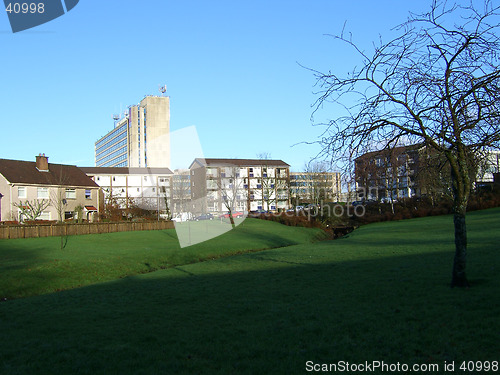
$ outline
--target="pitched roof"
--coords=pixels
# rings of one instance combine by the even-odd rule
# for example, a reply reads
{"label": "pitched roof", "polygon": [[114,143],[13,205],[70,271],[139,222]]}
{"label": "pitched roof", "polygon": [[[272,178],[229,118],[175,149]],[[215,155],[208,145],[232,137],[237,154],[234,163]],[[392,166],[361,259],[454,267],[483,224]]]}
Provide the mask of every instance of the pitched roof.
{"label": "pitched roof", "polygon": [[92,187],[98,188],[99,186],[86,175],[81,169],[76,166],[49,163],[49,172],[42,172],[37,169],[35,162],[24,161],[4,159],[0,159],[0,174],[4,176],[6,180],[11,183],[22,184],[49,185],[53,186],[56,185],[80,187]]}
{"label": "pitched roof", "polygon": [[266,166],[285,167],[289,167],[290,165],[281,160],[263,159],[231,159],[209,158],[197,158],[192,163],[190,169],[195,162],[201,166],[238,166],[242,167],[255,166]]}

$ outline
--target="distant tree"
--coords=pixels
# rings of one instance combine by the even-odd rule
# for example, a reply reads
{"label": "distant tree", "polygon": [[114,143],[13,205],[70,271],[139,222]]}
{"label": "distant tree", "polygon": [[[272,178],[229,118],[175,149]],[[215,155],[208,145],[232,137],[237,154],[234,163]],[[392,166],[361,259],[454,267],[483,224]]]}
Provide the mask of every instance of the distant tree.
{"label": "distant tree", "polygon": [[240,175],[240,167],[232,165],[220,168],[218,179],[217,177],[216,182],[218,193],[224,207],[228,212],[230,222],[233,228],[237,227],[234,220],[234,213],[238,211],[241,202],[246,202],[247,198],[246,190],[244,187],[244,180]]}
{"label": "distant tree", "polygon": [[333,197],[333,183],[330,165],[325,161],[310,160],[304,167],[304,182],[306,185],[309,196],[310,203],[320,206],[324,202],[331,200]]}
{"label": "distant tree", "polygon": [[57,187],[51,188],[50,199],[50,204],[54,207],[56,211],[58,216],[58,220],[60,223],[64,222],[65,216],[65,209],[67,205],[66,193],[66,189],[62,185]]}
{"label": "distant tree", "polygon": [[21,201],[17,203],[13,203],[14,207],[18,208],[20,215],[20,221],[23,221],[25,219],[32,221],[37,220],[42,214],[46,208],[50,206],[50,200],[42,199],[36,199],[30,200]]}
{"label": "distant tree", "polygon": [[433,1],[429,12],[419,15],[411,14],[408,20],[395,29],[399,35],[392,40],[375,46],[373,54],[366,53],[343,32],[335,38],[352,47],[362,60],[361,65],[345,76],[330,72],[326,73],[316,72],[320,91],[316,110],[328,102],[337,103],[346,113],[327,122],[328,127],[322,138],[325,153],[336,155],[360,155],[370,148],[392,148],[399,144],[422,143],[444,157],[451,172],[455,235],[455,250],[451,286],[468,287],[469,283],[466,276],[466,256],[467,252],[466,211],[472,185],[470,170],[475,167],[471,163],[478,151],[487,148],[498,148],[500,141],[500,63],[499,7],[486,0],[482,9],[477,9],[472,2],[468,5],[452,4],[445,1]]}
{"label": "distant tree", "polygon": [[124,210],[120,204],[118,198],[111,196],[106,196],[104,204],[104,209],[102,213],[102,218],[112,221],[119,221],[123,220],[124,214]]}
{"label": "distant tree", "polygon": [[83,217],[84,207],[80,204],[75,207],[76,218],[78,223],[82,223],[83,221]]}
{"label": "distant tree", "polygon": [[127,219],[149,219],[158,218],[158,200],[154,199],[144,198],[137,198],[127,197]]}
{"label": "distant tree", "polygon": [[277,207],[276,182],[276,178],[273,167],[270,165],[269,160],[271,160],[271,154],[267,152],[263,152],[256,155],[260,162],[261,175],[260,178],[260,189],[261,201],[261,205],[262,209],[270,211],[272,206]]}
{"label": "distant tree", "polygon": [[175,214],[180,217],[188,217],[191,213],[191,206],[192,202],[191,191],[191,183],[190,178],[189,171],[177,171],[177,173],[173,175],[172,180],[172,196],[171,205]]}
{"label": "distant tree", "polygon": [[162,197],[165,208],[166,219],[169,220],[173,219],[172,218],[172,214],[169,205],[169,201],[168,190],[166,186],[161,186],[160,189],[161,197]]}

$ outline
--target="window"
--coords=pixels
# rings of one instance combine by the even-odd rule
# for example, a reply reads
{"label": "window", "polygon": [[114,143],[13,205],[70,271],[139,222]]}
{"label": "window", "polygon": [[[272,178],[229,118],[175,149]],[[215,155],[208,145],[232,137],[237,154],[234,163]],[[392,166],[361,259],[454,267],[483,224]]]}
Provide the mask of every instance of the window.
{"label": "window", "polygon": [[40,199],[48,199],[49,197],[49,195],[48,188],[44,187],[38,187],[37,190],[37,198]]}
{"label": "window", "polygon": [[91,191],[90,189],[86,189],[85,192],[85,199],[91,199]]}
{"label": "window", "polygon": [[66,189],[65,193],[66,199],[76,199],[76,189]]}
{"label": "window", "polygon": [[71,211],[65,211],[64,216],[65,220],[72,219],[74,218],[74,213]]}
{"label": "window", "polygon": [[50,212],[48,211],[43,211],[40,215],[37,220],[48,220],[52,219],[50,217]]}
{"label": "window", "polygon": [[18,187],[18,198],[27,198],[26,187]]}

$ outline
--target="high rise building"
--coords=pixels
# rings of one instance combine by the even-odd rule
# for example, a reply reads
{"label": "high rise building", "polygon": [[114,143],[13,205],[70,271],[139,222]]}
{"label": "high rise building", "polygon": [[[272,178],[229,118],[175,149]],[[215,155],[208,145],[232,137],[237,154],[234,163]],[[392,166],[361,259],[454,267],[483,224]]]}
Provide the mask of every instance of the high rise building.
{"label": "high rise building", "polygon": [[170,140],[169,136],[170,120],[170,108],[169,97],[147,96],[137,105],[131,105],[121,118],[115,116],[115,128],[95,142],[95,163],[96,167],[168,168],[170,164]]}

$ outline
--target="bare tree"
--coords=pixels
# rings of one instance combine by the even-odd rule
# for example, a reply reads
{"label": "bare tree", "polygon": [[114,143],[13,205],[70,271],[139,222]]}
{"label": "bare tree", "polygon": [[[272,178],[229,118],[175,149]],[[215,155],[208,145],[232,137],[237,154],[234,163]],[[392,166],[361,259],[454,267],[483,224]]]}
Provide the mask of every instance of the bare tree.
{"label": "bare tree", "polygon": [[166,186],[161,186],[160,189],[161,195],[163,199],[163,203],[165,207],[165,212],[166,218],[167,220],[171,220],[172,216],[171,209],[170,211],[169,204],[169,198],[168,191]]}
{"label": "bare tree", "polygon": [[31,221],[37,220],[41,216],[43,212],[50,204],[50,200],[40,199],[35,199],[31,201],[30,200],[22,201],[17,203],[13,203],[14,207],[18,208],[20,212],[20,221],[24,217]]}
{"label": "bare tree", "polygon": [[53,188],[51,192],[50,199],[52,206],[54,206],[58,216],[58,220],[61,224],[64,221],[65,217],[65,208],[67,203],[66,196],[65,188],[61,187],[56,187],[58,188]]}
{"label": "bare tree", "polygon": [[261,171],[260,181],[261,199],[261,206],[263,210],[270,211],[274,202],[274,207],[277,207],[276,181],[276,177],[274,174],[274,169],[270,166],[269,161],[271,158],[271,154],[267,152],[263,152],[256,155],[258,159],[260,159],[261,163],[260,167]]}
{"label": "bare tree", "polygon": [[172,216],[177,216],[182,220],[186,219],[187,220],[191,218],[192,205],[191,186],[189,171],[187,170],[176,170],[176,173],[172,177],[172,197],[171,202]]}
{"label": "bare tree", "polygon": [[307,197],[311,203],[320,206],[324,202],[331,200],[334,194],[334,181],[329,164],[325,161],[318,161],[313,159],[304,165],[304,177],[303,181],[306,185]]}
{"label": "bare tree", "polygon": [[244,187],[244,179],[240,177],[240,168],[237,166],[230,165],[232,166],[220,167],[219,175],[216,181],[218,192],[224,206],[228,212],[229,219],[233,229],[236,227],[234,219],[235,212],[239,209],[240,202],[246,202],[247,199],[246,194],[246,190]]}
{"label": "bare tree", "polygon": [[400,35],[386,43],[380,42],[372,54],[365,53],[343,32],[335,38],[352,47],[362,60],[361,68],[356,68],[346,76],[330,73],[315,72],[320,90],[316,111],[325,103],[332,102],[344,108],[346,114],[327,122],[328,127],[322,138],[325,153],[337,156],[347,149],[358,155],[370,148],[391,148],[400,143],[422,143],[444,156],[451,171],[455,235],[455,251],[451,286],[469,287],[466,272],[467,239],[466,234],[466,211],[472,183],[470,176],[472,155],[485,148],[499,148],[500,138],[500,72],[499,65],[500,37],[498,19],[499,7],[494,7],[491,1],[486,0],[481,11],[471,3],[467,6],[448,3],[444,1],[433,1],[428,13],[418,15],[410,14],[409,19],[395,29]]}
{"label": "bare tree", "polygon": [[[64,223],[65,215],[65,209],[67,204],[66,195],[66,190],[63,186],[59,186],[51,189],[50,199],[50,203],[55,209],[58,215],[58,223]],[[63,227],[59,227],[60,233],[60,249],[62,250],[66,245],[69,237],[65,234],[65,230],[63,230]],[[61,173],[61,180],[62,178],[62,171]]]}

